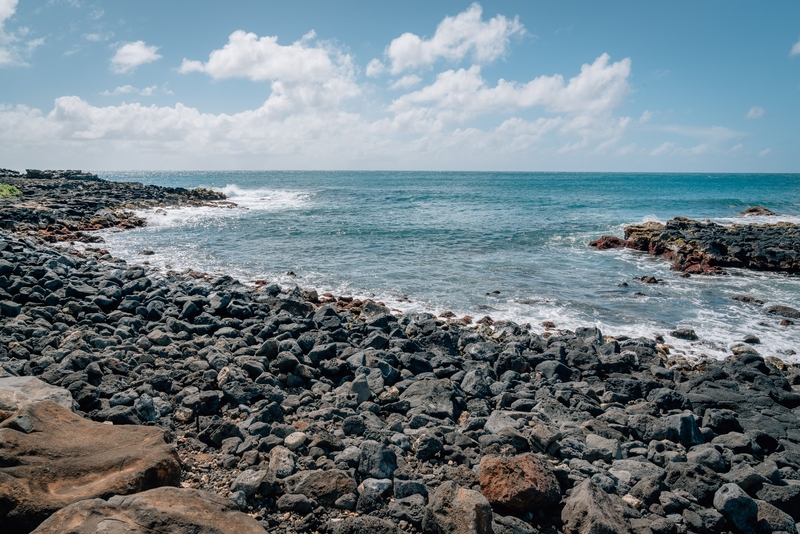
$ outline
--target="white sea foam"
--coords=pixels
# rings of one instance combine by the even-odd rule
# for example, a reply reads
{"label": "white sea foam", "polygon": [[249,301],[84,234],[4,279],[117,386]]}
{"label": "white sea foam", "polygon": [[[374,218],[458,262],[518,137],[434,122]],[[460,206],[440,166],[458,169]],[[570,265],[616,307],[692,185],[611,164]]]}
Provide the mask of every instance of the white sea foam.
{"label": "white sea foam", "polygon": [[306,207],[308,204],[314,192],[304,191],[281,190],[271,189],[248,189],[242,188],[235,184],[229,184],[224,187],[214,189],[225,194],[231,202],[248,209],[267,210],[271,211],[299,209]]}

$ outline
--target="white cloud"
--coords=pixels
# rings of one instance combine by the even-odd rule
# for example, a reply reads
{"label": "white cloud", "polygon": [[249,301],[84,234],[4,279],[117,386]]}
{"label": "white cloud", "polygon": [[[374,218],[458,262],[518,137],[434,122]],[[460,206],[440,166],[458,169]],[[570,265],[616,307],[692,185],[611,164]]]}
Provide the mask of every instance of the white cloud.
{"label": "white cloud", "polygon": [[677,146],[675,142],[665,142],[654,149],[650,153],[651,156],[657,156],[666,154],[674,151]]}
{"label": "white cloud", "polygon": [[83,34],[85,39],[91,42],[96,42],[107,41],[113,37],[115,33],[111,32],[102,33],[98,32],[99,33],[95,33]]}
{"label": "white cloud", "polygon": [[644,124],[648,122],[652,119],[653,115],[653,113],[648,110],[645,110],[640,117],[638,121],[640,124]]}
{"label": "white cloud", "polygon": [[106,96],[116,96],[122,94],[127,94],[139,91],[131,85],[125,85],[116,87],[112,92],[107,90],[100,93],[101,95]]}
{"label": "white cloud", "polygon": [[156,61],[163,56],[157,54],[159,47],[155,46],[149,46],[142,40],[133,42],[126,43],[119,47],[111,60],[111,68],[113,72],[120,74],[125,74],[133,72],[139,66]]}
{"label": "white cloud", "polygon": [[228,42],[222,49],[211,51],[207,63],[184,59],[179,71],[180,73],[203,72],[215,79],[238,78],[246,78],[254,81],[279,80],[286,82],[322,82],[337,74],[337,70],[343,68],[348,71],[351,67],[351,60],[349,56],[336,54],[322,46],[313,46],[310,42],[315,36],[313,31],[291,45],[279,45],[277,36],[267,36],[259,38],[256,34],[237,30],[230,35]]}
{"label": "white cloud", "polygon": [[15,14],[18,0],[0,0],[0,67],[7,66],[28,66],[25,59],[31,56],[35,49],[44,43],[44,38],[33,39],[25,41],[24,38],[30,33],[30,29],[26,27],[18,28],[16,32],[8,32],[6,28],[6,22]]}
{"label": "white cloud", "polygon": [[407,89],[414,86],[418,85],[422,80],[419,76],[415,75],[407,75],[397,80],[392,84],[390,86],[391,89]]}
{"label": "white cloud", "polygon": [[496,86],[490,88],[480,74],[480,67],[474,65],[468,69],[450,70],[439,74],[434,83],[414,92],[406,94],[394,100],[388,109],[394,113],[398,122],[418,125],[425,128],[433,127],[438,128],[449,122],[461,122],[485,114],[498,111],[511,111],[541,106],[549,113],[565,113],[572,116],[562,126],[564,133],[587,135],[588,131],[607,127],[609,122],[616,123],[610,116],[612,110],[620,105],[629,91],[630,60],[627,58],[609,65],[609,55],[603,54],[590,65],[584,63],[579,74],[566,83],[562,75],[541,76],[525,84],[500,80]]}
{"label": "white cloud", "polygon": [[793,46],[790,52],[790,56],[793,56],[800,55],[800,39],[798,39],[798,40]]}
{"label": "white cloud", "polygon": [[367,65],[365,73],[369,77],[376,77],[386,71],[385,65],[379,60],[376,58],[370,61]]}
{"label": "white cloud", "polygon": [[748,111],[745,116],[745,118],[750,119],[760,119],[765,115],[765,111],[763,107],[757,106],[752,106]]}
{"label": "white cloud", "polygon": [[391,73],[395,75],[407,70],[431,65],[440,59],[459,61],[471,52],[476,63],[483,64],[493,61],[505,54],[511,36],[524,33],[524,27],[516,16],[512,21],[501,14],[485,22],[482,19],[482,7],[477,3],[473,3],[467,10],[454,17],[446,16],[438,26],[433,37],[427,40],[412,33],[405,33],[391,42],[386,51],[386,55],[391,64]]}
{"label": "white cloud", "polygon": [[280,108],[287,112],[308,107],[334,108],[343,100],[360,94],[361,90],[355,81],[355,71],[351,56],[327,43],[314,41],[316,35],[312,30],[300,40],[286,46],[278,44],[276,35],[259,38],[256,34],[238,30],[231,34],[227,44],[221,49],[212,51],[207,62],[184,59],[179,73],[203,72],[214,79],[245,78],[254,81],[271,81],[272,93],[268,101],[272,110]]}
{"label": "white cloud", "polygon": [[[147,87],[141,90],[131,85],[125,85],[123,86],[118,86],[112,91],[105,90],[100,93],[103,96],[115,96],[131,94],[142,96],[153,96],[158,89],[157,85]],[[164,87],[164,94],[174,94],[165,88]]]}
{"label": "white cloud", "polygon": [[771,153],[772,152],[771,148],[767,148],[759,152],[759,156],[762,157],[767,155]]}

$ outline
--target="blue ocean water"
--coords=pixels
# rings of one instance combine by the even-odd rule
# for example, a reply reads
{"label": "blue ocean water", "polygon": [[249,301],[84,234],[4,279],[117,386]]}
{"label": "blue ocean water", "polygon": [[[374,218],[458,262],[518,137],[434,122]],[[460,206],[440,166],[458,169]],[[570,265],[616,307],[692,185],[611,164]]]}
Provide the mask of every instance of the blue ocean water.
{"label": "blue ocean water", "polygon": [[[800,175],[549,173],[376,172],[99,172],[101,178],[185,187],[210,187],[223,191],[244,209],[200,208],[143,212],[149,226],[131,231],[106,233],[106,247],[115,255],[134,262],[149,261],[152,266],[230,274],[244,281],[263,279],[341,295],[374,298],[401,312],[410,310],[509,319],[542,332],[542,321],[551,321],[563,329],[597,324],[607,335],[662,335],[678,327],[694,328],[701,340],[690,344],[666,336],[676,352],[692,356],[724,357],[747,334],[757,335],[761,354],[800,362],[791,352],[800,352],[800,326],[785,328],[759,308],[731,300],[731,295],[747,294],[768,302],[800,308],[800,277],[732,270],[729,276],[680,278],[663,260],[630,250],[595,251],[586,244],[602,235],[621,235],[625,225],[680,216],[724,222],[768,222],[761,218],[736,219],[736,215],[749,205],[762,205],[782,214],[800,214]],[[665,280],[663,284],[649,285],[636,280],[649,274]],[[153,256],[138,255],[143,248],[155,251]]]}

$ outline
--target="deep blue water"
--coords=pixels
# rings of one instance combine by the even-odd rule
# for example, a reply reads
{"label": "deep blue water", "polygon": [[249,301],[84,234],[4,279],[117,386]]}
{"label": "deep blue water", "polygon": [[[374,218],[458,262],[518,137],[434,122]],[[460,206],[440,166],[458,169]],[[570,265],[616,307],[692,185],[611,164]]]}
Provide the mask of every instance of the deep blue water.
{"label": "deep blue water", "polygon": [[[732,222],[745,207],[758,204],[783,214],[800,214],[800,175],[552,173],[312,172],[99,172],[101,178],[187,187],[211,187],[221,190],[246,209],[188,209],[146,214],[148,227],[105,236],[110,252],[131,261],[149,260],[154,266],[232,274],[242,280],[265,279],[345,295],[373,296],[398,310],[453,311],[460,315],[512,319],[542,331],[541,322],[552,321],[563,328],[597,324],[606,334],[653,335],[681,327],[694,328],[702,340],[693,344],[674,341],[678,351],[723,358],[745,334],[756,334],[763,343],[757,348],[763,355],[795,360],[780,352],[800,349],[800,326],[786,329],[756,309],[729,299],[734,294],[749,294],[771,303],[800,307],[800,277],[732,271],[731,276],[680,278],[665,261],[636,252],[623,250],[597,252],[586,243],[608,233],[621,236],[624,225],[678,216]],[[665,284],[647,285],[634,279],[649,274],[665,279]],[[138,256],[142,248],[155,250],[155,256]],[[285,276],[291,269],[298,277]]]}

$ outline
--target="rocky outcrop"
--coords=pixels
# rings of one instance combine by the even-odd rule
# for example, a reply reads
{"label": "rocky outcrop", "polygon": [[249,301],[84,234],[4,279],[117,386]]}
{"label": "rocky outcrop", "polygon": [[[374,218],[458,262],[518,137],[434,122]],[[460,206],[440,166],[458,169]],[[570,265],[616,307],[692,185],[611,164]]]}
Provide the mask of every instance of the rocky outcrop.
{"label": "rocky outcrop", "polygon": [[213,205],[231,207],[231,203],[218,203],[226,199],[224,194],[206,189],[191,189],[162,187],[137,183],[114,182],[103,180],[92,174],[74,170],[51,171],[28,170],[25,175],[10,172],[0,173],[3,183],[15,186],[22,191],[21,195],[0,200],[0,228],[17,232],[35,232],[38,237],[48,242],[77,241],[97,243],[102,242],[102,238],[89,232],[113,227],[125,229],[146,225],[146,219],[136,216],[131,210],[162,207]]}
{"label": "rocky outcrop", "polygon": [[664,224],[653,222],[625,227],[625,239],[609,236],[605,236],[588,244],[600,250],[615,248],[629,248],[664,257],[672,261],[674,269],[689,274],[721,274],[724,268],[735,268],[792,273],[800,272],[800,226],[788,223],[741,225],[724,226],[716,223],[695,221],[681,217],[677,217]]}
{"label": "rocky outcrop", "polygon": [[29,532],[52,513],[68,505],[82,500],[134,493],[160,486],[178,484],[180,473],[176,452],[165,440],[161,429],[136,426],[119,427],[92,422],[51,401],[43,401],[25,406],[0,424],[0,521],[8,533]]}
{"label": "rocky outcrop", "polygon": [[238,510],[230,500],[210,493],[197,490],[163,487],[128,496],[114,496],[106,500],[98,499],[83,500],[61,509],[41,524],[33,533],[40,534],[61,534],[68,532],[75,534],[95,534],[103,532],[134,534],[166,533],[175,534],[225,534],[229,533],[244,534],[264,534],[264,529],[254,519]]}

